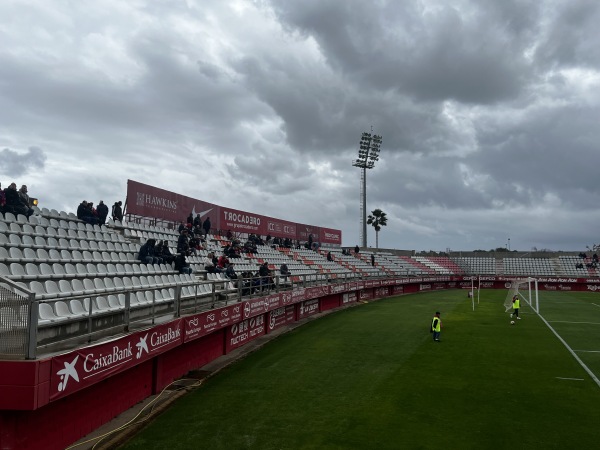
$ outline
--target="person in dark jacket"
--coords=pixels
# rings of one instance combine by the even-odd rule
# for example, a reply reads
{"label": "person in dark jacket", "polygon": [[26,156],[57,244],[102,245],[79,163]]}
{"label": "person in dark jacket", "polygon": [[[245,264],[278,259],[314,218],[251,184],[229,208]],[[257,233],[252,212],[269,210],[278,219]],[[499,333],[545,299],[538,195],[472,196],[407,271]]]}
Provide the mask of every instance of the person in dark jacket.
{"label": "person in dark jacket", "polygon": [[156,256],[162,258],[164,263],[169,265],[173,263],[175,259],[175,255],[172,254],[168,246],[168,242],[164,241],[159,241],[155,247],[155,252]]}
{"label": "person in dark jacket", "polygon": [[205,235],[208,235],[210,233],[211,225],[210,219],[208,216],[204,222],[203,221],[203,226],[202,226],[205,233]]}
{"label": "person in dark jacket", "polygon": [[116,201],[112,208],[112,216],[114,220],[117,220],[122,222],[123,218],[122,206],[122,202],[118,201],[117,203]]}
{"label": "person in dark jacket", "polygon": [[186,259],[186,258],[185,254],[180,253],[176,255],[174,263],[174,268],[181,274],[192,274],[192,269]]}
{"label": "person in dark jacket", "polygon": [[138,259],[142,262],[149,264],[161,264],[163,259],[155,255],[155,247],[156,241],[153,239],[148,239],[146,243],[141,247],[138,255]]}
{"label": "person in dark jacket", "polygon": [[185,229],[181,230],[177,245],[177,253],[183,253],[187,255],[188,254],[190,249],[189,246],[189,237],[188,235],[189,233],[187,228],[183,228]]}
{"label": "person in dark jacket", "polygon": [[106,223],[106,219],[108,215],[108,207],[101,199],[96,209],[97,214],[99,222],[102,225]]}
{"label": "person in dark jacket", "polygon": [[25,215],[28,217],[33,214],[33,210],[29,206],[28,199],[28,195],[26,203],[23,199],[24,197],[20,195],[20,191],[17,191],[16,183],[12,183],[4,190],[5,196],[5,211],[10,212],[16,215],[19,214]]}
{"label": "person in dark jacket", "polygon": [[98,218],[93,215],[92,210],[87,201],[83,200],[80,204],[77,209],[77,218],[85,222],[93,225],[98,223]]}

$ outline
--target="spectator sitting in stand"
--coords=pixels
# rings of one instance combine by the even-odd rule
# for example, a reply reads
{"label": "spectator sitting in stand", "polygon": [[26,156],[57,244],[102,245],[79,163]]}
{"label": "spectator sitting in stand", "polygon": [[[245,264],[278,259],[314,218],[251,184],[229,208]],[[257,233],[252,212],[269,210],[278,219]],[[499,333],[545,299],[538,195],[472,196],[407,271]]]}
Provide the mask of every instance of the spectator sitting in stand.
{"label": "spectator sitting in stand", "polygon": [[187,216],[187,221],[186,223],[188,224],[188,228],[192,227],[194,222],[194,218],[193,213],[190,213],[188,217]]}
{"label": "spectator sitting in stand", "polygon": [[25,215],[28,217],[32,215],[34,211],[33,210],[30,206],[30,199],[28,193],[27,187],[26,185],[22,185],[19,191],[19,197],[26,213]]}
{"label": "spectator sitting in stand", "polygon": [[138,258],[141,262],[145,262],[147,264],[161,264],[163,259],[155,255],[155,245],[156,241],[153,239],[148,239],[146,243],[141,246],[138,256]]}
{"label": "spectator sitting in stand", "polygon": [[163,259],[164,263],[169,264],[169,265],[173,263],[175,259],[175,255],[172,254],[170,250],[166,241],[159,241],[157,245],[156,246],[156,255],[161,258]]}
{"label": "spectator sitting in stand", "polygon": [[226,255],[221,255],[218,259],[217,266],[220,270],[221,271],[225,271],[227,267],[230,262]]}
{"label": "spectator sitting in stand", "polygon": [[232,239],[233,241],[233,234],[231,230],[229,229],[226,234],[226,238],[231,241]]}
{"label": "spectator sitting in stand", "polygon": [[242,286],[242,296],[249,295],[251,294],[252,290],[252,273],[250,272],[242,272],[241,276]]}
{"label": "spectator sitting in stand", "polygon": [[290,272],[286,263],[282,263],[280,267],[280,274],[283,276],[287,276],[291,275],[291,272]]}
{"label": "spectator sitting in stand", "polygon": [[28,217],[33,214],[33,210],[29,207],[29,203],[28,196],[25,204],[23,197],[17,189],[15,183],[12,183],[4,190],[5,204],[4,208],[5,212],[10,212],[16,215],[20,214],[24,215]]}
{"label": "spectator sitting in stand", "polygon": [[266,287],[266,289],[270,289],[271,288],[273,284],[272,273],[268,266],[268,263],[265,261],[259,268],[259,269],[258,273],[261,278],[261,279],[260,283],[262,287]]}
{"label": "spectator sitting in stand", "polygon": [[106,204],[104,204],[103,200],[100,200],[100,201],[96,210],[98,218],[100,224],[103,225],[106,223],[106,219],[108,215],[108,208]]}
{"label": "spectator sitting in stand", "polygon": [[202,262],[204,266],[204,269],[209,273],[215,273],[217,272],[216,267],[213,261],[213,257],[214,255],[213,253],[209,253],[203,258]]}
{"label": "spectator sitting in stand", "polygon": [[112,207],[112,214],[113,220],[117,220],[121,222],[123,221],[122,201],[117,201]]}
{"label": "spectator sitting in stand", "polygon": [[329,262],[333,261],[333,257],[332,256],[331,251],[328,251],[327,256],[327,261],[331,261]]}
{"label": "spectator sitting in stand", "polygon": [[186,255],[182,253],[180,253],[176,255],[174,263],[174,268],[181,274],[192,274],[193,271],[189,264],[186,260]]}
{"label": "spectator sitting in stand", "polygon": [[83,200],[80,204],[77,209],[77,218],[85,222],[93,225],[98,223],[98,219],[94,216],[90,207],[87,201]]}
{"label": "spectator sitting in stand", "polygon": [[196,254],[198,250],[202,249],[201,248],[199,240],[193,235],[192,235],[189,240],[189,250],[188,254]]}
{"label": "spectator sitting in stand", "polygon": [[238,276],[235,272],[235,270],[232,263],[229,263],[225,271],[225,275],[231,280],[234,280],[238,278]]}

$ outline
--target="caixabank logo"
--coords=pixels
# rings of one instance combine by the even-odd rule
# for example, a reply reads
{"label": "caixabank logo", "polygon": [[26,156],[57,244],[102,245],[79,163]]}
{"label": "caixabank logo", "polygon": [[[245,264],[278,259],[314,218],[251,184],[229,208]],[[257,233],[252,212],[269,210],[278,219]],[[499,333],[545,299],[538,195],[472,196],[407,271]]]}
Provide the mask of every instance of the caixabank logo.
{"label": "caixabank logo", "polygon": [[108,377],[113,374],[127,369],[169,348],[181,344],[181,321],[179,320],[174,323],[158,327],[150,331],[140,332],[115,342],[82,349],[72,353],[55,357],[52,362],[54,372],[52,383],[55,387],[52,392],[52,398],[59,397]]}

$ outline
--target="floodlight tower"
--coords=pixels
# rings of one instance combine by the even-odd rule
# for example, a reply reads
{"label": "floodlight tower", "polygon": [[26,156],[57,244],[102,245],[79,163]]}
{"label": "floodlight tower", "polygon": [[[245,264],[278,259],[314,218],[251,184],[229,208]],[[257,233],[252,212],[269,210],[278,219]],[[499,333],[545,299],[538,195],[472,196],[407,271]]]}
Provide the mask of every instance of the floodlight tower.
{"label": "floodlight tower", "polygon": [[363,131],[359,146],[358,159],[353,161],[352,165],[361,169],[361,201],[360,205],[361,215],[361,240],[363,249],[367,247],[367,218],[366,195],[366,170],[373,168],[375,163],[379,158],[379,154],[382,141],[382,136],[369,133]]}

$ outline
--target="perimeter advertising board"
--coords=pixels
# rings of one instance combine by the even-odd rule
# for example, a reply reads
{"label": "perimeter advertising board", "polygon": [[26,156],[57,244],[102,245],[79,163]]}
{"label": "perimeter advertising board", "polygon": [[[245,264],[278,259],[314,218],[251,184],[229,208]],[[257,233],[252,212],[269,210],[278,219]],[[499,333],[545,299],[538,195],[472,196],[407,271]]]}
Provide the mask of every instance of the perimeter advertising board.
{"label": "perimeter advertising board", "polygon": [[319,299],[308,300],[300,303],[298,310],[298,319],[300,319],[319,313]]}
{"label": "perimeter advertising board", "polygon": [[265,315],[260,315],[242,321],[229,327],[226,331],[226,339],[225,352],[227,353],[265,334],[266,333],[265,322]]}
{"label": "perimeter advertising board", "polygon": [[123,371],[152,358],[177,346],[181,345],[183,334],[183,322],[180,318],[168,323],[156,326],[149,330],[140,331],[116,340],[105,343],[87,347],[54,357],[51,363],[51,385],[50,400],[54,400],[71,394],[119,372]]}
{"label": "perimeter advertising board", "polygon": [[186,317],[184,320],[184,343],[209,334],[215,331],[232,325],[242,320],[243,311],[243,307],[240,303]]}
{"label": "perimeter advertising board", "polygon": [[268,315],[268,330],[269,332],[295,321],[295,305],[289,305],[284,307],[278,308],[269,312]]}

